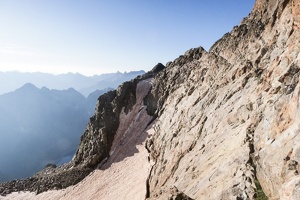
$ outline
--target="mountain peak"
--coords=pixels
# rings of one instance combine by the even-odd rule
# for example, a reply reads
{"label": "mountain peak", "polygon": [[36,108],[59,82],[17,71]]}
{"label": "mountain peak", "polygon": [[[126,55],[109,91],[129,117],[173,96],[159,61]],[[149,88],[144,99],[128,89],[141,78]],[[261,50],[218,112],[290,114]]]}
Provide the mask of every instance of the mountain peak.
{"label": "mountain peak", "polygon": [[25,84],[20,88],[17,90],[26,90],[29,91],[27,90],[35,91],[33,90],[37,90],[40,88],[37,88],[34,84],[30,83],[27,83]]}

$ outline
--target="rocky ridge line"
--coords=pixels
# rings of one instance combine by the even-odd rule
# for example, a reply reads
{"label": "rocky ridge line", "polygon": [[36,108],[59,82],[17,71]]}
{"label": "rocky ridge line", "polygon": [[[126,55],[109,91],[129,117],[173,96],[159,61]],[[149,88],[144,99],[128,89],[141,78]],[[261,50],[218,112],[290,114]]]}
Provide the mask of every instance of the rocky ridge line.
{"label": "rocky ridge line", "polygon": [[255,199],[261,194],[258,190],[260,184],[268,197],[272,199],[299,199],[299,157],[298,153],[299,129],[297,125],[299,93],[300,49],[299,16],[300,12],[299,1],[291,0],[280,1],[274,0],[257,0],[252,13],[230,32],[214,44],[208,53],[201,48],[188,50],[183,56],[168,64],[163,72],[164,76],[158,77],[153,84],[152,96],[158,97],[156,132],[147,142],[147,147],[150,151],[151,158],[154,163],[149,179],[149,199],[166,199],[174,186],[192,199]]}

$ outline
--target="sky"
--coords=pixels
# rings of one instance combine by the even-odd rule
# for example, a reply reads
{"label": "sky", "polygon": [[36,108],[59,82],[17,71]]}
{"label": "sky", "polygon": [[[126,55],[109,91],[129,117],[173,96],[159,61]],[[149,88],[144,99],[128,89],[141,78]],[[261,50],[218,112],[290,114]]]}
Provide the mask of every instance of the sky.
{"label": "sky", "polygon": [[221,0],[0,0],[0,71],[43,72],[58,74],[72,72],[90,76],[96,74],[142,70],[148,71],[159,62],[164,64],[175,59],[191,48],[202,46],[207,50],[219,39],[236,25],[251,12],[255,0],[229,0],[225,1]]}

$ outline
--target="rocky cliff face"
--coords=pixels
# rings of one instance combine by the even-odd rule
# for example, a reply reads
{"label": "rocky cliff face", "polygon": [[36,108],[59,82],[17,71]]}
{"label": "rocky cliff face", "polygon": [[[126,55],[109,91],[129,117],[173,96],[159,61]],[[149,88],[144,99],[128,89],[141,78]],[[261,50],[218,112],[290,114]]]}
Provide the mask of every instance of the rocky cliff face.
{"label": "rocky cliff face", "polygon": [[299,154],[299,130],[298,119],[300,58],[299,53],[299,1],[278,1],[274,0],[268,1],[261,0],[256,2],[253,12],[229,33],[221,39],[207,52],[200,48],[190,50],[173,62],[168,64],[163,77],[157,77],[153,87],[152,94],[160,93],[162,103],[158,101],[159,108],[158,121],[155,125],[156,132],[147,143],[154,163],[149,180],[149,198],[163,198],[175,188],[193,199],[251,199],[257,197],[258,180],[269,199],[300,199],[299,176]]}
{"label": "rocky cliff face", "polygon": [[[100,97],[97,111],[91,120],[83,136],[78,150],[73,160],[76,166],[99,167],[103,177],[114,177],[115,185],[106,184],[109,192],[124,187],[123,181],[127,168],[119,164],[127,159],[117,157],[126,149],[137,144],[128,142],[135,139],[140,144],[144,142],[149,154],[149,160],[139,160],[141,166],[145,166],[145,162],[149,163],[150,171],[137,169],[129,174],[132,181],[138,180],[145,183],[145,199],[267,199],[300,199],[300,177],[299,173],[300,153],[299,101],[300,89],[299,79],[300,71],[300,0],[257,0],[252,13],[230,32],[226,34],[207,52],[201,47],[189,50],[182,56],[167,64],[166,69],[159,65],[146,77],[141,77],[130,83],[126,83],[117,90]],[[92,178],[87,177],[84,183],[78,185],[77,192],[84,192],[79,188],[87,188],[84,184],[89,182],[94,185],[100,184]],[[113,199],[107,191],[100,194],[102,199]],[[135,194],[129,192],[125,199],[135,199]],[[74,189],[59,197],[72,196]],[[129,154],[133,162],[138,152]],[[136,176],[147,173],[147,178]],[[140,136],[148,133],[148,139]],[[142,92],[141,87],[148,93]],[[126,148],[121,147],[126,144]]]}
{"label": "rocky cliff face", "polygon": [[120,116],[123,111],[126,114],[131,111],[133,107],[137,102],[137,87],[138,83],[144,80],[153,78],[156,74],[165,67],[161,64],[157,64],[153,69],[153,70],[144,75],[140,76],[133,80],[124,83],[115,90],[107,93],[99,97],[98,102],[94,116],[90,120],[88,124],[84,134],[81,138],[81,141],[79,147],[73,160],[74,160],[75,165],[80,165],[90,167],[94,167],[99,164],[102,160],[106,159],[111,155],[109,155],[113,141],[121,120]]}

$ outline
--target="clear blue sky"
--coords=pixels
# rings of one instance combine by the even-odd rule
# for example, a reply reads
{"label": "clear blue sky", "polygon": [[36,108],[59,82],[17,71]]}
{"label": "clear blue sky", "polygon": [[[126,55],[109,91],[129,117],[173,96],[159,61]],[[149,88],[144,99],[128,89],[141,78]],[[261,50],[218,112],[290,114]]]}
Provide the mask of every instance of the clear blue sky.
{"label": "clear blue sky", "polygon": [[149,70],[159,62],[165,63],[174,59],[190,48],[201,46],[207,49],[224,34],[240,23],[242,19],[248,15],[254,4],[254,0],[154,0],[0,0],[0,71],[38,71],[56,73],[77,72],[88,75],[119,71],[123,72],[142,69]]}

